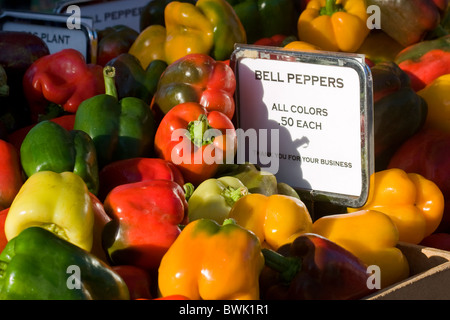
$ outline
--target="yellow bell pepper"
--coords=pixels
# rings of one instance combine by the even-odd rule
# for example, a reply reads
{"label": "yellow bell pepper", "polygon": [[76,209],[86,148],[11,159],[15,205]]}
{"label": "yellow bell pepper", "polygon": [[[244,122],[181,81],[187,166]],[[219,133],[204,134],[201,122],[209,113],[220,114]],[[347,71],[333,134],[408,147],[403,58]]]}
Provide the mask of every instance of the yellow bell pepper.
{"label": "yellow bell pepper", "polygon": [[426,100],[428,107],[428,111],[425,126],[439,129],[446,132],[450,132],[450,74],[446,74],[437,78],[421,90],[416,93]]}
{"label": "yellow bell pepper", "polygon": [[329,51],[335,51],[354,52],[360,47],[370,31],[366,25],[368,17],[364,0],[310,0],[304,11],[300,14],[297,25],[299,40],[307,42]]}
{"label": "yellow bell pepper", "polygon": [[140,32],[138,36],[133,43],[129,49],[128,53],[136,57],[140,62],[144,70],[147,68],[150,63],[154,60],[160,60],[164,61],[166,60],[164,47],[166,39],[166,28],[161,25],[150,25]]}
{"label": "yellow bell pepper", "polygon": [[415,173],[406,173],[403,169],[394,168],[376,172],[371,176],[368,200],[364,206],[360,208],[347,208],[348,212],[352,212],[362,210],[378,210],[388,215],[397,226],[399,233],[399,241],[415,244],[420,243],[424,238],[436,230],[442,219],[444,207],[444,196],[436,184],[420,175]]}
{"label": "yellow bell pepper", "polygon": [[5,234],[8,241],[17,236],[20,232],[29,227],[36,226],[49,230],[60,237],[90,252],[93,245],[94,215],[93,202],[86,185],[80,176],[71,172],[58,173],[50,171],[41,171],[30,176],[24,183],[12,203],[5,221]]}
{"label": "yellow bell pepper", "polygon": [[351,252],[368,266],[376,265],[380,268],[379,278],[381,289],[405,279],[409,276],[409,265],[407,260],[401,250],[396,247],[399,239],[399,233],[397,228],[388,215],[376,210],[361,210],[356,212],[324,216],[316,220],[313,225],[313,233],[321,235]]}
{"label": "yellow bell pepper", "polygon": [[236,300],[259,299],[259,276],[264,266],[264,259],[259,241],[254,234],[238,225],[232,219],[226,219],[222,226],[210,219],[200,219],[188,223],[163,257],[158,272],[158,285],[161,296],[182,295],[193,300]]}
{"label": "yellow bell pepper", "polygon": [[297,50],[302,51],[307,50],[305,51],[317,50],[321,50],[318,46],[308,43],[304,41],[297,41],[299,40],[290,42],[284,46],[284,49],[289,50]]}
{"label": "yellow bell pepper", "polygon": [[265,247],[276,250],[284,244],[290,243],[303,233],[311,232],[312,228],[312,219],[304,203],[299,199],[289,196],[278,194],[268,196],[256,194],[249,194],[241,198],[234,204],[229,213],[228,217],[235,220],[236,223],[255,233],[264,248]]}

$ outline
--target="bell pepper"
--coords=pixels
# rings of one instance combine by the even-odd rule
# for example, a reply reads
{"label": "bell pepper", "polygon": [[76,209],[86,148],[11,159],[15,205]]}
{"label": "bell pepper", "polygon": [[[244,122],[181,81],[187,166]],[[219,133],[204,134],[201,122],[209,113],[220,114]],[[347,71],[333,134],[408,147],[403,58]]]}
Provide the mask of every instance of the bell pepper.
{"label": "bell pepper", "polygon": [[445,74],[440,76],[434,80],[424,88],[416,93],[420,96],[427,102],[428,110],[425,126],[448,132],[450,133],[450,74]]}
{"label": "bell pepper", "polygon": [[146,69],[143,69],[138,59],[130,53],[123,53],[108,61],[105,65],[114,67],[116,71],[116,75],[114,78],[116,88],[119,100],[126,97],[134,97],[142,99],[148,104],[150,104],[154,94],[155,94],[158,82],[167,65],[163,60],[154,60],[148,65]]}
{"label": "bell pepper", "polygon": [[[139,23],[141,32],[146,28],[151,25],[160,25],[165,27],[164,13],[166,5],[175,0],[154,0],[149,2],[144,6],[140,12],[140,16]],[[188,2],[195,5],[196,0],[177,0],[180,2]]]}
{"label": "bell pepper", "polygon": [[23,90],[29,105],[32,121],[37,123],[39,116],[46,113],[46,108],[49,102],[60,105],[64,111],[71,113],[75,113],[80,103],[85,100],[96,95],[104,93],[105,89],[102,74],[102,67],[98,65],[87,63],[81,53],[74,49],[68,48],[49,55],[44,56],[35,61],[27,70],[23,78]]}
{"label": "bell pepper", "polygon": [[296,24],[298,16],[293,0],[227,0],[232,6],[240,20],[246,32],[248,43],[253,43],[262,38],[270,37],[277,34],[290,35],[296,34]]}
{"label": "bell pepper", "polygon": [[0,210],[4,209],[9,208],[15,197],[23,184],[22,170],[18,153],[13,145],[7,141],[0,139],[0,206]]}
{"label": "bell pepper", "polygon": [[232,207],[239,199],[248,194],[248,190],[239,179],[228,176],[216,178],[211,178],[204,181],[194,190],[188,201],[189,211],[189,221],[205,218],[212,219],[221,225],[227,217]]}
{"label": "bell pepper", "polygon": [[306,233],[299,236],[291,243],[283,245],[276,251],[268,249],[262,249],[265,260],[265,267],[261,273],[260,279],[261,289],[261,296],[263,300],[355,300],[366,296],[374,291],[368,287],[368,278],[367,267],[361,260],[344,248],[324,237],[311,233]]}
{"label": "bell pepper", "polygon": [[133,158],[115,161],[103,167],[99,174],[100,185],[99,194],[99,198],[104,200],[109,192],[117,186],[124,184],[149,180],[168,180],[176,182],[183,187],[184,185],[184,179],[177,167],[172,163],[162,159],[155,158],[136,157],[138,158]]}
{"label": "bell pepper", "polygon": [[4,227],[6,218],[9,211],[9,208],[4,209],[0,210],[0,252],[3,251],[3,250],[8,242],[8,238],[7,240],[4,230]]}
{"label": "bell pepper", "polygon": [[106,93],[98,95],[85,100],[80,104],[75,116],[74,130],[80,130],[86,132],[92,139],[96,149],[99,170],[107,164],[117,160],[151,155],[153,150],[153,142],[155,131],[155,121],[152,113],[148,105],[141,99],[134,97],[126,97],[119,100],[114,81],[115,73],[114,67],[106,66],[104,70],[104,74]]}
{"label": "bell pepper", "polygon": [[276,250],[281,246],[292,241],[301,234],[311,232],[312,230],[312,219],[307,208],[303,202],[297,198],[283,195],[275,195],[267,196],[260,194],[248,194],[237,201],[230,210],[228,217],[235,220],[237,224],[255,233],[262,245],[262,246]]}
{"label": "bell pepper", "polygon": [[394,61],[399,52],[405,48],[391,37],[383,31],[378,29],[373,29],[368,35],[363,43],[357,51],[357,53],[364,54],[366,58],[367,58],[375,64],[382,62],[389,61]]}
{"label": "bell pepper", "polygon": [[136,30],[128,26],[124,25],[115,25],[98,31],[98,45],[97,64],[104,66],[111,60],[117,57],[123,53],[127,53],[139,34]]}
{"label": "bell pepper", "polygon": [[409,276],[409,263],[402,251],[396,247],[399,241],[399,232],[395,224],[388,215],[382,212],[374,210],[361,210],[349,213],[333,214],[323,216],[316,220],[313,224],[312,232],[320,235],[339,245],[353,254],[368,266],[374,265],[380,267],[380,287],[381,289],[405,279]]}
{"label": "bell pepper", "polygon": [[373,0],[367,0],[367,6],[376,5],[380,11],[380,15],[381,29],[403,46],[407,46],[422,41],[426,34],[434,29],[440,22],[441,9],[435,4],[439,1],[429,0],[399,0],[395,1]]}
{"label": "bell pepper", "polygon": [[424,125],[426,120],[428,108],[426,101],[414,92],[410,85],[409,77],[394,62],[390,61],[377,63],[371,70],[373,79],[373,94],[374,106],[373,110],[374,124],[374,146],[375,166],[376,172],[385,169],[388,163],[390,158],[398,147],[405,141],[420,130]]}
{"label": "bell pepper", "polygon": [[294,41],[287,43],[284,47],[284,49],[289,50],[297,50],[302,51],[321,50],[318,46],[314,45],[311,44],[304,41]]}
{"label": "bell pepper", "polygon": [[259,298],[259,276],[264,264],[264,260],[259,241],[253,233],[239,226],[230,219],[226,219],[222,225],[210,219],[200,219],[191,222],[184,228],[162,259],[158,272],[158,288],[161,295],[166,296],[180,294],[194,300],[254,300]]}
{"label": "bell pepper", "polygon": [[187,102],[196,102],[201,104],[209,111],[215,110],[223,113],[232,120],[235,110],[234,94],[236,86],[236,81],[234,73],[228,65],[220,61],[216,61],[208,55],[200,54],[190,54],[169,65],[160,78],[151,107],[155,114],[160,117],[167,113],[170,109],[179,104]]}
{"label": "bell pepper", "polygon": [[104,202],[104,209],[113,220],[106,225],[103,235],[103,244],[113,265],[131,265],[139,267],[149,272],[157,270],[163,256],[181,232],[179,225],[187,224],[187,213],[188,207],[183,188],[175,182],[167,180],[147,180],[118,186],[110,192]]}
{"label": "bell pepper", "polygon": [[57,173],[52,171],[40,171],[30,176],[24,183],[11,204],[5,223],[5,232],[6,236],[9,241],[16,236],[23,230],[31,226],[38,226],[51,231],[66,240],[74,244],[87,251],[91,251],[93,244],[94,210],[92,205],[92,201],[86,185],[80,176],[74,173],[70,172]]}
{"label": "bell pepper", "polygon": [[368,16],[364,0],[312,0],[307,4],[306,8],[300,15],[297,22],[298,36],[299,40],[315,45],[327,51],[334,51],[355,52],[362,44],[369,33],[366,23]]}
{"label": "bell pepper", "polygon": [[252,43],[255,45],[268,46],[282,47],[284,42],[284,41],[288,41],[292,38],[282,34],[274,34],[273,36],[260,38]]}
{"label": "bell pepper", "polygon": [[166,6],[165,11],[166,41],[164,46],[166,61],[169,65],[187,54],[196,53],[201,53],[209,55],[216,60],[225,60],[229,58],[234,49],[235,43],[247,43],[246,33],[240,20],[233,8],[226,0],[198,0],[195,5],[176,1],[171,2]]}
{"label": "bell pepper", "polygon": [[360,208],[348,208],[349,212],[364,210],[378,210],[388,215],[396,225],[399,232],[399,241],[417,244],[424,238],[434,232],[440,224],[443,215],[444,203],[444,198],[442,193],[435,183],[416,173],[406,173],[403,169],[393,168],[377,172],[371,175],[369,194],[367,202]]}
{"label": "bell pepper", "polygon": [[429,84],[435,79],[442,75],[450,73],[450,34],[436,39],[424,41],[411,45],[400,51],[394,60],[403,71],[407,73],[411,80],[411,86],[415,91],[419,91]]}
{"label": "bell pepper", "polygon": [[150,289],[151,285],[151,280],[150,276],[146,270],[130,265],[119,265],[117,266],[111,266],[112,270],[118,274],[124,281],[128,289],[130,297],[130,300],[143,299],[152,299],[152,294]]}
{"label": "bell pepper", "polygon": [[403,143],[392,157],[387,168],[398,168],[410,173],[415,173],[419,174],[435,183],[443,194],[445,200],[444,211],[441,223],[436,231],[441,232],[450,232],[450,133],[443,132],[435,129],[425,128],[413,136]]}
{"label": "bell pepper", "polygon": [[163,61],[167,63],[165,51],[164,47],[166,39],[166,29],[164,26],[157,24],[150,25],[140,32],[138,36],[129,49],[128,53],[136,57],[140,62],[142,68],[146,69],[152,61],[157,60]]}
{"label": "bell pepper", "polygon": [[29,177],[35,173],[41,171],[53,171],[59,173],[66,171],[70,171],[80,176],[84,180],[90,192],[97,194],[99,186],[99,179],[95,146],[90,136],[83,131],[77,130],[68,131],[57,123],[46,120],[35,125],[27,134],[21,145],[20,156],[22,167],[26,176]]}
{"label": "bell pepper", "polygon": [[28,227],[8,242],[0,257],[0,299],[5,300],[129,300],[128,288],[122,278],[103,262],[88,252],[57,236],[51,232],[39,227]]}
{"label": "bell pepper", "polygon": [[236,150],[237,138],[234,126],[230,119],[224,114],[218,111],[212,111],[208,112],[203,106],[198,103],[192,102],[186,102],[175,106],[165,115],[157,129],[155,137],[155,151],[158,157],[175,164],[183,175],[185,182],[190,182],[196,187],[203,181],[214,176],[220,165],[228,161],[233,160]]}

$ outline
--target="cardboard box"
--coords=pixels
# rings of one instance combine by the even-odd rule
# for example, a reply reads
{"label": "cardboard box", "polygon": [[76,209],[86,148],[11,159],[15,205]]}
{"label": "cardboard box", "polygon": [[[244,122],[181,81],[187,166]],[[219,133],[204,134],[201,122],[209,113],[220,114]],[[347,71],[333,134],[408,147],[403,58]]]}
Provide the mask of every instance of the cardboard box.
{"label": "cardboard box", "polygon": [[410,267],[410,277],[398,283],[381,290],[365,298],[365,300],[446,300],[450,299],[450,252],[437,249],[404,243],[400,243],[398,246],[402,251],[408,260]]}

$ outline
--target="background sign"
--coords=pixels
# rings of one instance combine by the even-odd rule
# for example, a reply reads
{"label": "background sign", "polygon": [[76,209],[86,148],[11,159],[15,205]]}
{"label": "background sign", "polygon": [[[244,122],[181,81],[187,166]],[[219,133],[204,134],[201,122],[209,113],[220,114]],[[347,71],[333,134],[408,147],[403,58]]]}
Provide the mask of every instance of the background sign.
{"label": "background sign", "polygon": [[245,143],[246,160],[252,162],[257,161],[258,165],[275,174],[278,180],[289,184],[302,193],[315,197],[327,196],[327,200],[349,206],[361,206],[367,199],[369,177],[373,169],[372,153],[373,147],[372,122],[372,90],[370,70],[366,67],[363,56],[350,54],[299,52],[280,50],[270,47],[246,46],[236,47],[231,62],[237,77],[237,85],[236,96],[238,111],[237,117],[238,125],[244,132],[255,129],[258,134],[258,143]]}

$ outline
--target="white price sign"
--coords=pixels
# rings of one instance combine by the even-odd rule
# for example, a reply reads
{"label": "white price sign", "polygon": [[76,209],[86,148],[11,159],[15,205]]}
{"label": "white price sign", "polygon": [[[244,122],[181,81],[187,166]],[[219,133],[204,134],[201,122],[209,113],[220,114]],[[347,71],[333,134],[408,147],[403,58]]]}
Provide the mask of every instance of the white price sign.
{"label": "white price sign", "polygon": [[357,206],[366,202],[369,176],[372,170],[372,99],[371,75],[361,55],[327,53],[295,52],[272,48],[245,45],[236,48],[231,61],[237,80],[236,100],[238,108],[237,117],[239,128],[245,133],[254,129],[258,134],[258,142],[245,144],[246,161],[255,162],[263,168],[275,174],[278,180],[287,183],[302,192],[313,196],[326,195],[328,200],[351,206]]}

